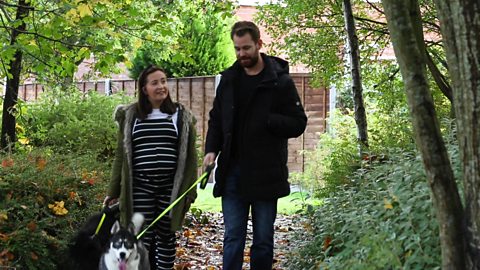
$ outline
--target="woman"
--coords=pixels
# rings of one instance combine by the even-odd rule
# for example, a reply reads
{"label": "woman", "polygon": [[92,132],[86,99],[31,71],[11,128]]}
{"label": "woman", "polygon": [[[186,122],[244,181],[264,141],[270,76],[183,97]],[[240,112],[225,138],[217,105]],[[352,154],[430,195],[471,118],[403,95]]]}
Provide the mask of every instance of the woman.
{"label": "woman", "polygon": [[[117,147],[112,169],[112,176],[107,197],[105,203],[119,202],[121,222],[126,225],[134,212],[141,212],[145,217],[144,226],[148,226],[156,217],[195,182],[197,169],[197,156],[195,143],[196,137],[194,115],[180,104],[173,102],[170,98],[166,75],[163,70],[155,66],[149,66],[140,75],[138,79],[138,102],[124,106],[119,106],[115,113],[115,119],[119,126],[117,142]],[[174,265],[176,240],[175,232],[181,228],[184,217],[190,206],[196,197],[195,187],[174,207],[151,228],[144,235],[141,239],[149,250],[151,269],[172,269]]]}

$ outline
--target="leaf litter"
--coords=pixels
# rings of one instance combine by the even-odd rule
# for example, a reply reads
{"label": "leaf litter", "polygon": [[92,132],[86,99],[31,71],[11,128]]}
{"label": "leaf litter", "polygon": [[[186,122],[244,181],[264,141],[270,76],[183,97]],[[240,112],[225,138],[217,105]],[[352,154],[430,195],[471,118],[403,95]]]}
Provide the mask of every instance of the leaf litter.
{"label": "leaf litter", "polygon": [[[212,213],[204,212],[200,217],[196,217],[191,214],[187,214],[186,220],[189,225],[184,227],[183,233],[178,233],[177,250],[177,255],[175,265],[175,270],[215,270],[222,269],[223,235],[224,234],[223,217],[221,213]],[[297,221],[299,220],[296,215],[282,215],[278,214],[276,219],[275,226],[274,261],[273,270],[285,270],[286,256],[291,248],[291,240],[293,236],[293,232],[301,226]],[[249,220],[247,231],[247,240],[244,253],[244,262],[243,269],[249,269],[250,255],[249,251],[252,241],[252,231],[251,220]]]}

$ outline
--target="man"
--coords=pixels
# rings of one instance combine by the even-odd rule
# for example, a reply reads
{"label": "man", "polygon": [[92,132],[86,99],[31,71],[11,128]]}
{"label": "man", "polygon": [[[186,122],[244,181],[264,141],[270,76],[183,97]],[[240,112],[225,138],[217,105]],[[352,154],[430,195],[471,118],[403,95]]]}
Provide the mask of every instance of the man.
{"label": "man", "polygon": [[307,119],[294,83],[289,75],[288,64],[285,60],[260,53],[262,42],[258,28],[253,22],[241,21],[233,25],[231,33],[237,60],[232,66],[223,72],[210,115],[205,151],[204,166],[211,164],[217,159],[217,167],[215,175],[214,197],[221,196],[225,228],[224,242],[223,269],[228,270],[242,269],[248,217],[251,207],[253,231],[253,241],[250,251],[250,264],[252,270],[261,270],[272,269],[274,224],[277,211],[277,199],[289,195],[287,159],[287,140],[301,135],[306,128]]}

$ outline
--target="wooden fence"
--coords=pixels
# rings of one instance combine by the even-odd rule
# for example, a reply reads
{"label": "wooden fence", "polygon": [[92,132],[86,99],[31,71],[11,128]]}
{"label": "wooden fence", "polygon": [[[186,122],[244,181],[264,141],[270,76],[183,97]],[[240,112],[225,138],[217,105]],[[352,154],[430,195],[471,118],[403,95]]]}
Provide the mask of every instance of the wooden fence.
{"label": "wooden fence", "polygon": [[[290,171],[302,172],[305,165],[304,150],[311,150],[315,148],[319,135],[325,131],[326,127],[326,117],[329,110],[329,91],[325,88],[315,88],[311,87],[310,82],[311,78],[309,74],[297,73],[291,74],[304,105],[308,120],[307,128],[304,134],[297,138],[289,140],[289,157],[288,161]],[[170,94],[175,101],[178,101],[191,109],[197,120],[197,132],[200,136],[199,144],[203,146],[204,141],[208,125],[208,114],[212,105],[215,94],[215,76],[206,76],[204,77],[189,77],[174,79],[169,79]],[[106,80],[108,81],[88,82],[77,82],[77,86],[81,92],[93,91],[115,93],[123,91],[129,95],[135,95],[136,88],[136,84],[134,80]],[[19,87],[19,97],[27,101],[38,99],[40,93],[43,92],[43,87],[38,84],[26,84]]]}

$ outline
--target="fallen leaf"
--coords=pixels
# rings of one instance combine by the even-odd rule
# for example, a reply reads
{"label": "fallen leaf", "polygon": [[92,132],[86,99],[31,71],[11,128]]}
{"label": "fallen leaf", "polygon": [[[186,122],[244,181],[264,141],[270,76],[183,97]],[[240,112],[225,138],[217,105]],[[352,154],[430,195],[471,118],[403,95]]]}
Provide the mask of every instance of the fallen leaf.
{"label": "fallen leaf", "polygon": [[10,158],[6,158],[2,160],[1,166],[4,168],[13,167],[14,163],[13,159]]}
{"label": "fallen leaf", "polygon": [[45,203],[45,200],[43,196],[39,195],[36,197],[37,204],[38,202],[41,206],[42,205]]}
{"label": "fallen leaf", "polygon": [[18,142],[23,145],[28,145],[29,143],[29,139],[27,138],[20,138],[19,137]]}
{"label": "fallen leaf", "polygon": [[328,249],[327,248],[331,245],[332,239],[330,236],[328,236],[324,239],[323,248],[324,251]]}
{"label": "fallen leaf", "polygon": [[384,198],[384,208],[387,209],[393,209],[393,205],[392,205],[391,201],[386,198]]}
{"label": "fallen leaf", "polygon": [[63,201],[57,202],[59,201],[55,201],[54,204],[48,204],[48,207],[53,210],[52,211],[55,215],[62,216],[67,214],[68,212],[68,210],[64,207],[64,203]]}
{"label": "fallen leaf", "polygon": [[88,179],[88,183],[91,187],[92,186],[95,184],[95,178],[92,177]]}
{"label": "fallen leaf", "polygon": [[7,242],[10,238],[7,234],[0,233],[0,241]]}
{"label": "fallen leaf", "polygon": [[35,231],[37,227],[37,224],[33,221],[32,221],[27,224],[27,228],[31,231]]}
{"label": "fallen leaf", "polygon": [[36,162],[36,166],[38,171],[43,171],[45,168],[47,163],[46,159],[45,159],[41,157],[37,157]]}
{"label": "fallen leaf", "polygon": [[0,222],[5,221],[9,220],[8,219],[8,215],[7,212],[0,212]]}
{"label": "fallen leaf", "polygon": [[13,191],[10,191],[5,197],[5,201],[10,201],[11,200],[13,195]]}
{"label": "fallen leaf", "polygon": [[70,191],[69,194],[69,198],[70,200],[74,200],[77,196],[77,193],[73,191]]}

